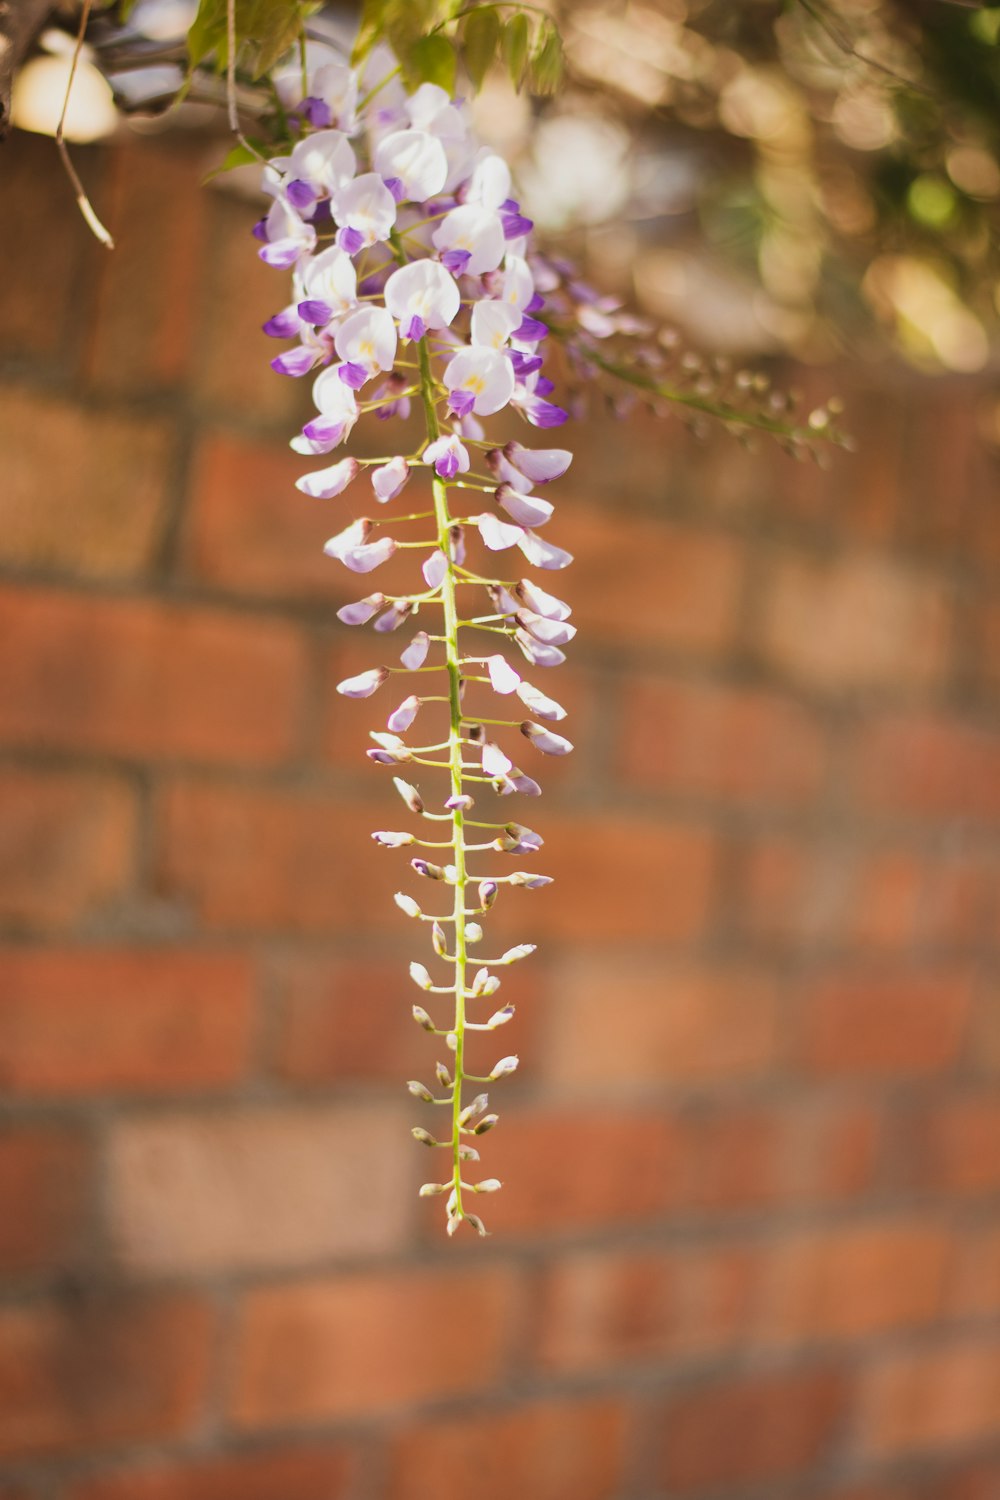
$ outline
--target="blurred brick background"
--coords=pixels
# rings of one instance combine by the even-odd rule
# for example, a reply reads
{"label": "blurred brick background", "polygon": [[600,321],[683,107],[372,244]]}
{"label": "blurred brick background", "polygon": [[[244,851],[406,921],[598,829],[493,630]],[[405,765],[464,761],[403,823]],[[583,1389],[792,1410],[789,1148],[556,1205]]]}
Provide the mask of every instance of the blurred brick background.
{"label": "blurred brick background", "polygon": [[717,438],[698,446],[675,424],[590,425],[572,436],[580,456],[560,492],[558,535],[579,557],[566,582],[582,632],[555,691],[572,703],[578,755],[548,773],[538,816],[554,890],[500,905],[497,928],[544,945],[509,981],[524,1072],[505,1088],[485,1164],[508,1184],[488,1206],[493,1238],[445,1242],[438,1209],[413,1197],[430,1161],[407,1136],[419,1114],[401,1084],[432,1069],[403,966],[415,935],[390,902],[405,862],[370,845],[367,830],[395,821],[388,782],[361,757],[372,706],[344,703],[331,684],[378,649],[333,618],[353,585],[319,551],[344,509],[298,496],[287,441],[308,393],[270,373],[259,322],[284,301],[281,279],[255,260],[249,205],[200,184],[207,146],[150,140],[78,156],[121,246],[111,257],[86,237],[50,143],[19,137],[0,154],[6,218],[0,248],[0,923],[0,1269],[0,1496],[6,1500],[649,1500],[666,1495],[734,1500],[996,1500],[1000,1493],[1000,489],[997,465],[975,441],[976,384],[841,374],[861,452],[827,474]]}

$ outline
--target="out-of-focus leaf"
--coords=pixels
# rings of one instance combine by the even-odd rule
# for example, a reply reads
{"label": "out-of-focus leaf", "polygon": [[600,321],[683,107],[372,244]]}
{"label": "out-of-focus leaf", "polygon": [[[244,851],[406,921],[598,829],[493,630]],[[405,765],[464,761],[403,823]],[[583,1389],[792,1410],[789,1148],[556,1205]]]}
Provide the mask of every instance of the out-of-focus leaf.
{"label": "out-of-focus leaf", "polygon": [[528,56],[530,43],[530,29],[527,16],[519,12],[509,20],[504,27],[502,37],[502,53],[512,82],[518,90],[523,82]]}
{"label": "out-of-focus leaf", "polygon": [[550,95],[556,92],[562,80],[564,63],[561,38],[555,26],[546,24],[539,42],[532,55],[529,67],[529,84],[533,93],[540,95]]}
{"label": "out-of-focus leaf", "polygon": [[260,162],[261,156],[269,155],[269,149],[266,144],[262,144],[259,150],[255,151],[238,142],[227,154],[223,160],[202,179],[203,184],[240,167]]}
{"label": "out-of-focus leaf", "polygon": [[491,8],[473,10],[464,21],[462,35],[464,62],[471,80],[476,88],[480,89],[490,67],[497,56],[502,24],[496,10]]}
{"label": "out-of-focus leaf", "polygon": [[422,82],[428,82],[438,85],[451,95],[455,92],[456,56],[454,45],[440,33],[420,38],[411,49],[410,60],[412,68]]}
{"label": "out-of-focus leaf", "polygon": [[299,0],[257,0],[247,24],[246,40],[251,42],[256,52],[253,76],[259,78],[272,67],[294,44],[301,32],[303,17]]}
{"label": "out-of-focus leaf", "polygon": [[226,0],[200,0],[196,16],[187,34],[187,49],[191,66],[196,66],[213,52],[221,49],[223,57],[226,45],[227,23]]}

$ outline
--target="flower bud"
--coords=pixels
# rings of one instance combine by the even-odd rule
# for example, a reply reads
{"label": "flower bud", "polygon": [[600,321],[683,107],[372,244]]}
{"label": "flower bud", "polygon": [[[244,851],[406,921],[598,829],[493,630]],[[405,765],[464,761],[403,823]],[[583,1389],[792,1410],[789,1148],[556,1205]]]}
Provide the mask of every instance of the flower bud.
{"label": "flower bud", "polygon": [[415,838],[412,833],[387,831],[376,831],[371,834],[371,838],[382,847],[397,848],[411,845],[415,843]]}
{"label": "flower bud", "polygon": [[434,1097],[428,1089],[422,1083],[417,1080],[409,1080],[406,1086],[410,1094],[424,1102],[430,1103],[434,1103]]}
{"label": "flower bud", "polygon": [[515,1013],[515,1006],[508,1004],[493,1014],[486,1023],[489,1029],[494,1029],[508,1022],[512,1019]]}
{"label": "flower bud", "polygon": [[385,681],[389,675],[387,669],[381,667],[368,670],[349,678],[343,680],[337,684],[336,691],[345,696],[353,698],[365,698],[371,696]]}
{"label": "flower bud", "polygon": [[423,877],[435,880],[445,880],[445,869],[440,866],[433,864],[422,858],[413,858],[410,863],[415,872]]}
{"label": "flower bud", "polygon": [[478,1114],[482,1113],[488,1106],[488,1094],[480,1093],[459,1114],[458,1119],[459,1125],[465,1125]]}
{"label": "flower bud", "polygon": [[479,923],[470,921],[466,926],[465,933],[467,944],[473,944],[479,942],[483,936],[483,928]]}
{"label": "flower bud", "polygon": [[[425,1198],[443,1195],[448,1189],[449,1183],[423,1183],[419,1190],[419,1196]],[[478,1190],[484,1190],[481,1186]]]}
{"label": "flower bud", "polygon": [[461,794],[449,797],[444,803],[444,807],[448,810],[452,811],[457,810],[466,811],[470,809],[474,806],[474,798],[468,794]]}
{"label": "flower bud", "polygon": [[447,956],[448,951],[445,933],[439,922],[435,921],[432,926],[431,938],[434,951],[438,956],[443,958]]}
{"label": "flower bud", "polygon": [[461,1144],[458,1149],[459,1160],[469,1162],[478,1162],[480,1159],[480,1154],[473,1146],[465,1144]]}
{"label": "flower bud", "polygon": [[421,909],[415,900],[406,893],[398,892],[394,894],[394,901],[397,906],[403,913],[412,918],[419,918],[421,915]]}
{"label": "flower bud", "polygon": [[416,1141],[429,1147],[435,1147],[441,1145],[432,1135],[421,1127],[412,1127],[411,1134]]}
{"label": "flower bud", "polygon": [[449,1050],[453,1052],[453,1053],[457,1051],[458,1038],[456,1032],[448,1032],[445,1038],[446,1044]]}
{"label": "flower bud", "polygon": [[496,1178],[483,1179],[479,1184],[474,1184],[472,1190],[476,1193],[491,1193],[499,1191],[502,1187],[502,1182]]}
{"label": "flower bud", "polygon": [[519,944],[507,950],[503,953],[498,961],[501,964],[509,964],[520,960],[532,954],[536,949],[536,944]]}
{"label": "flower bud", "polygon": [[521,886],[533,889],[541,888],[551,883],[554,878],[530,872],[519,871],[514,873],[510,878],[510,885]]}
{"label": "flower bud", "polygon": [[415,788],[400,777],[393,777],[393,785],[411,812],[421,814],[424,810],[424,803],[419,793]]}
{"label": "flower bud", "polygon": [[490,1079],[494,1080],[511,1075],[517,1069],[519,1061],[517,1055],[508,1055],[499,1060],[489,1074]]}
{"label": "flower bud", "polygon": [[435,1028],[429,1014],[420,1006],[415,1005],[411,1008],[413,1017],[424,1031],[433,1032]]}
{"label": "flower bud", "polygon": [[486,909],[490,909],[495,903],[498,893],[498,886],[494,881],[488,880],[480,883],[478,887],[478,897],[481,906]]}
{"label": "flower bud", "polygon": [[473,1214],[465,1214],[466,1221],[477,1233],[481,1237],[487,1237],[488,1233],[481,1218]]}
{"label": "flower bud", "polygon": [[440,1060],[436,1065],[436,1076],[438,1081],[443,1087],[447,1087],[451,1086],[451,1075],[448,1069]]}
{"label": "flower bud", "polygon": [[425,966],[415,961],[410,963],[409,970],[411,979],[421,988],[425,990],[431,990],[433,982],[430,975]]}
{"label": "flower bud", "polygon": [[499,1122],[499,1116],[496,1114],[489,1114],[484,1116],[472,1129],[472,1133],[477,1136],[486,1133],[493,1128]]}

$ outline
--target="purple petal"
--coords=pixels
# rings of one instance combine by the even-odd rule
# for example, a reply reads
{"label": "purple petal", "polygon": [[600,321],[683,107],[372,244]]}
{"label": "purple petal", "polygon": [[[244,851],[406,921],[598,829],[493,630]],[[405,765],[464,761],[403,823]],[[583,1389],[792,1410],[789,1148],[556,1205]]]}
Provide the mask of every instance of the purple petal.
{"label": "purple petal", "polygon": [[333,316],[333,310],[327,303],[318,300],[306,300],[298,304],[297,311],[302,320],[315,327],[325,327],[331,320]]}
{"label": "purple petal", "polygon": [[546,324],[529,316],[525,316],[518,328],[514,330],[512,337],[527,343],[536,343],[547,337],[549,330]]}
{"label": "purple petal", "polygon": [[367,623],[383,606],[385,601],[384,594],[376,593],[344,606],[337,611],[337,616],[345,625],[357,625]]}
{"label": "purple petal", "polygon": [[498,693],[504,695],[513,692],[519,688],[521,680],[518,674],[501,655],[493,655],[487,659],[486,664],[492,687]]}
{"label": "purple petal", "polygon": [[372,543],[364,543],[346,550],[339,555],[339,559],[349,570],[359,573],[368,573],[384,563],[396,551],[396,542],[390,537],[384,537]]}
{"label": "purple petal", "polygon": [[548,428],[561,425],[568,420],[568,413],[562,408],[537,397],[533,395],[524,404],[525,414],[532,425],[543,428]]}
{"label": "purple petal", "polygon": [[283,338],[297,337],[301,331],[301,320],[295,308],[289,307],[268,319],[262,327],[262,331],[270,337]]}
{"label": "purple petal", "polygon": [[523,629],[518,629],[515,633],[515,639],[525,657],[535,665],[546,667],[561,665],[566,659],[565,654],[558,647],[545,644],[536,640]]}
{"label": "purple petal", "polygon": [[426,326],[423,320],[418,316],[414,315],[407,325],[406,329],[401,332],[404,339],[413,342],[418,341],[423,337],[426,330]]}
{"label": "purple petal", "polygon": [[554,509],[553,503],[535,496],[524,494],[512,488],[509,484],[503,483],[496,490],[496,500],[515,522],[524,527],[531,527],[545,524],[552,516]]}
{"label": "purple petal", "polygon": [[475,403],[475,397],[473,393],[462,389],[456,389],[449,392],[448,405],[450,411],[459,418],[466,416],[472,411]]}
{"label": "purple petal", "polygon": [[570,741],[552,731],[530,721],[526,721],[521,726],[521,732],[543,753],[551,755],[564,755],[572,751],[573,746]]}
{"label": "purple petal", "polygon": [[332,123],[332,114],[329,106],[321,99],[314,96],[307,96],[298,107],[300,111],[309,123],[316,129],[328,129]]}
{"label": "purple petal", "polygon": [[428,654],[430,644],[428,635],[423,631],[419,631],[414,637],[410,643],[401,654],[400,659],[404,667],[410,670],[414,670],[422,666]]}
{"label": "purple petal", "polygon": [[491,777],[506,775],[512,768],[512,763],[509,758],[496,743],[488,741],[483,745],[482,758],[482,768],[485,775]]}
{"label": "purple petal", "polygon": [[338,376],[343,383],[353,390],[361,389],[370,377],[369,373],[365,366],[355,362],[348,361],[337,367]]}
{"label": "purple petal", "polygon": [[567,644],[576,634],[576,627],[565,621],[554,620],[527,610],[521,610],[516,617],[518,622],[535,640],[547,645],[560,646]]}
{"label": "purple petal", "polygon": [[514,587],[514,592],[524,605],[535,613],[554,620],[567,620],[572,612],[571,607],[563,601],[545,591],[528,579],[523,579]]}
{"label": "purple petal", "polygon": [[527,682],[522,681],[517,689],[517,695],[533,714],[542,719],[558,721],[566,717],[566,710],[558,703]]}
{"label": "purple petal", "polygon": [[489,550],[505,550],[520,542],[526,534],[522,527],[502,522],[490,513],[484,513],[475,519],[477,526],[484,543]]}
{"label": "purple petal", "polygon": [[339,229],[336,239],[338,246],[351,256],[357,254],[364,246],[364,236],[356,229],[349,227]]}
{"label": "purple petal", "polygon": [[517,543],[526,558],[537,567],[547,570],[559,570],[569,565],[573,560],[572,554],[545,541],[530,531],[525,531]]}
{"label": "purple petal", "polygon": [[379,689],[389,675],[387,669],[380,667],[365,671],[355,676],[343,680],[337,684],[336,691],[345,696],[353,698],[367,698]]}
{"label": "purple petal", "polygon": [[285,192],[289,202],[298,210],[309,208],[314,204],[318,196],[317,192],[310,183],[300,179],[296,179],[286,185]]}
{"label": "purple petal", "polygon": [[540,355],[529,355],[517,350],[509,350],[508,354],[513,366],[515,374],[519,379],[524,379],[542,368],[544,361]]}
{"label": "purple petal", "polygon": [[530,233],[534,226],[533,220],[518,213],[503,213],[502,217],[504,238],[508,240],[520,238]]}
{"label": "purple petal", "polygon": [[391,731],[402,733],[410,727],[415,719],[421,705],[421,700],[412,694],[402,702],[387,719],[387,726]]}
{"label": "purple petal", "polygon": [[397,205],[405,200],[405,188],[403,182],[397,177],[391,176],[383,178],[383,182],[393,197]]}
{"label": "purple petal", "polygon": [[375,622],[374,631],[381,633],[388,633],[400,628],[413,613],[414,607],[409,601],[400,601],[392,604]]}
{"label": "purple petal", "polygon": [[271,368],[280,374],[295,377],[301,377],[313,369],[319,356],[315,349],[300,345],[274,358],[271,362]]}
{"label": "purple petal", "polygon": [[429,588],[436,589],[448,573],[448,561],[443,551],[435,549],[422,564],[422,574]]}
{"label": "purple petal", "polygon": [[448,249],[440,257],[442,265],[453,275],[457,276],[464,273],[471,258],[471,252],[466,250]]}
{"label": "purple petal", "polygon": [[530,480],[533,484],[544,483],[559,477],[566,472],[572,461],[572,453],[567,450],[551,449],[532,450],[514,441],[507,443],[502,452],[511,465]]}

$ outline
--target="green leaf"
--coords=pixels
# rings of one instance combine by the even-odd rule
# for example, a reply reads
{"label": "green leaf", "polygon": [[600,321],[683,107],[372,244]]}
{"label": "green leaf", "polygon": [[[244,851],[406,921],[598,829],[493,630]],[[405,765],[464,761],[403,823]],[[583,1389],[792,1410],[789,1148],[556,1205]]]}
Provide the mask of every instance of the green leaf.
{"label": "green leaf", "polygon": [[538,95],[551,95],[557,91],[561,83],[564,69],[564,58],[561,38],[555,26],[550,25],[545,28],[543,36],[531,57],[529,69],[529,82],[532,92]]}
{"label": "green leaf", "polygon": [[422,82],[434,83],[451,95],[455,92],[456,56],[453,44],[441,34],[422,37],[413,47],[410,56],[411,66]]}
{"label": "green leaf", "polygon": [[295,43],[301,33],[303,18],[299,0],[257,0],[247,21],[246,39],[253,44],[256,54],[253,76],[260,79]]}
{"label": "green leaf", "polygon": [[203,185],[224,174],[243,166],[260,162],[261,155],[268,155],[266,147],[262,147],[258,153],[239,142],[231,149],[220,163],[202,178]]}
{"label": "green leaf", "polygon": [[190,66],[195,66],[221,47],[224,53],[227,30],[227,14],[225,0],[200,0],[195,18],[188,32],[187,44]]}
{"label": "green leaf", "polygon": [[530,41],[530,31],[528,19],[523,13],[518,13],[507,22],[503,30],[502,39],[502,53],[512,82],[516,90],[520,88],[523,80],[528,56]]}
{"label": "green leaf", "polygon": [[476,89],[480,89],[486,76],[497,55],[501,31],[501,23],[496,10],[491,8],[473,10],[465,20],[462,34],[464,62],[468,73]]}

